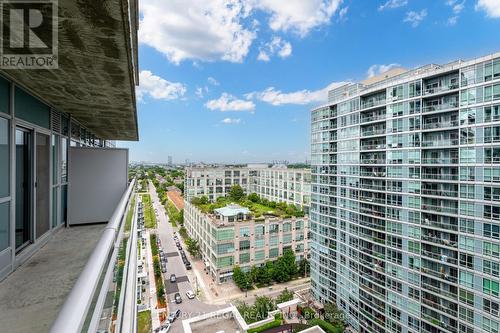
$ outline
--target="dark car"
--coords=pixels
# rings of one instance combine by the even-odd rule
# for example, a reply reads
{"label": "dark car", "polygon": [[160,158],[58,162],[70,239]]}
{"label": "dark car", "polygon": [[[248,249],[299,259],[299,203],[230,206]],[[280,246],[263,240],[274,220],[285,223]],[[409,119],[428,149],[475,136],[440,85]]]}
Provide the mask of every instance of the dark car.
{"label": "dark car", "polygon": [[182,303],[182,299],[180,295],[180,293],[175,293],[174,297],[176,305],[177,304],[178,304]]}
{"label": "dark car", "polygon": [[167,271],[166,265],[162,265],[161,268],[162,273],[166,273]]}
{"label": "dark car", "polygon": [[[170,313],[170,315],[168,317],[168,321],[171,323],[175,321],[180,315],[181,313],[180,309],[178,309]],[[176,297],[178,294],[180,298],[180,294],[176,293]]]}
{"label": "dark car", "polygon": [[175,283],[176,282],[176,278],[175,274],[171,274],[170,277],[170,281],[171,283]]}
{"label": "dark car", "polygon": [[185,266],[187,270],[193,269],[192,268],[191,264],[188,260],[186,263],[185,261]]}

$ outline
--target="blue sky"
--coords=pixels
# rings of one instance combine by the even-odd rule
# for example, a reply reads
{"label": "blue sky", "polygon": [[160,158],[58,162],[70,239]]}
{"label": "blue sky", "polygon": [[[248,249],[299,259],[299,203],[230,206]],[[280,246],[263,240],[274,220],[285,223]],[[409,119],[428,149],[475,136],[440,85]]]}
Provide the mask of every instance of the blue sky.
{"label": "blue sky", "polygon": [[140,0],[141,23],[139,33],[140,85],[137,90],[140,142],[120,142],[119,146],[130,148],[132,161],[166,162],[168,154],[174,157],[174,162],[194,161],[215,162],[268,162],[274,160],[303,161],[309,158],[310,109],[325,102],[327,89],[341,82],[361,80],[397,65],[408,69],[431,63],[444,63],[458,59],[468,59],[500,51],[500,0],[363,0],[145,0]]}

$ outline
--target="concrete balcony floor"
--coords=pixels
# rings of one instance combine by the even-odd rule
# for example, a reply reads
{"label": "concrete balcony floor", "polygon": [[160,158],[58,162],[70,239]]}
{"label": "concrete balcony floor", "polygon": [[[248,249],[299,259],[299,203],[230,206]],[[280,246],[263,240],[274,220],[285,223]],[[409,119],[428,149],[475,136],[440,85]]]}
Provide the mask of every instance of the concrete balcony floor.
{"label": "concrete balcony floor", "polygon": [[0,331],[6,328],[10,333],[39,332],[48,332],[66,298],[84,267],[98,241],[101,234],[105,227],[104,224],[64,228],[56,231],[48,243],[37,252],[20,267],[0,283]]}

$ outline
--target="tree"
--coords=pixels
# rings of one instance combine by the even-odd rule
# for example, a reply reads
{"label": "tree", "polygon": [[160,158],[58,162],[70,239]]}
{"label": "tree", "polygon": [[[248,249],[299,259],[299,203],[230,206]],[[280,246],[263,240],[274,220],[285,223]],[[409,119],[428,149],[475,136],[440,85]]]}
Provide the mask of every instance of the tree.
{"label": "tree", "polygon": [[333,325],[338,326],[343,325],[345,324],[343,312],[338,309],[335,303],[325,303],[324,306],[324,319]]}
{"label": "tree", "polygon": [[256,193],[252,193],[248,195],[248,199],[252,202],[257,203],[259,203],[260,199],[260,198]]}
{"label": "tree", "polygon": [[304,258],[298,263],[298,274],[301,276],[308,276],[305,274],[309,274],[310,270],[310,264],[308,260]]}
{"label": "tree", "polygon": [[275,305],[273,301],[270,297],[264,296],[257,296],[255,300],[254,306],[255,308],[256,316],[258,320],[262,320],[267,318],[269,312],[275,309]]}
{"label": "tree", "polygon": [[187,250],[192,256],[196,257],[200,255],[200,247],[198,241],[194,239],[190,238],[189,238],[186,240]]}
{"label": "tree", "polygon": [[237,202],[239,202],[245,195],[243,188],[239,185],[233,185],[230,190],[229,194],[229,198],[234,201]]}
{"label": "tree", "polygon": [[298,269],[294,252],[290,249],[286,249],[282,257],[283,262],[287,272],[290,277],[294,277],[298,273]]}
{"label": "tree", "polygon": [[251,285],[248,275],[244,272],[243,272],[239,266],[235,266],[233,270],[233,279],[235,283],[241,290],[245,291],[249,289]]}
{"label": "tree", "polygon": [[294,298],[294,294],[286,288],[277,296],[276,301],[277,304],[283,303],[291,300]]}

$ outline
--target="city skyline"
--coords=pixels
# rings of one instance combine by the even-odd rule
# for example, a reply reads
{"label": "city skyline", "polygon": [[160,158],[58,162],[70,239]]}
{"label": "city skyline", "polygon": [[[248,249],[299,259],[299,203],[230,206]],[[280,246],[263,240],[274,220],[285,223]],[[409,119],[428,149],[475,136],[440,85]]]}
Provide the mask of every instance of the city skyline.
{"label": "city skyline", "polygon": [[[187,159],[191,161],[244,163],[277,160],[300,162],[310,158],[310,110],[326,101],[327,88],[346,81],[359,81],[399,65],[408,69],[431,63],[443,64],[456,59],[466,60],[498,51],[499,38],[491,32],[500,29],[499,13],[494,1],[380,1],[362,4],[352,1],[314,1],[308,6],[293,1],[279,7],[260,2],[234,1],[230,11],[216,1],[210,4],[206,20],[194,20],[201,9],[195,0],[189,2],[191,17],[175,1],[168,4],[152,1],[141,1],[141,29],[139,33],[140,85],[138,93],[139,142],[119,142],[118,146],[131,148],[131,160],[166,163],[169,155],[178,163]],[[182,28],[160,23],[151,28],[150,21],[162,22],[163,18],[186,23]],[[190,43],[176,39],[177,34],[189,36]],[[236,41],[224,34],[224,28],[234,32]],[[220,18],[228,18],[232,24],[224,26]],[[403,46],[404,52],[394,52],[395,45]],[[200,26],[193,28],[191,20]]]}

